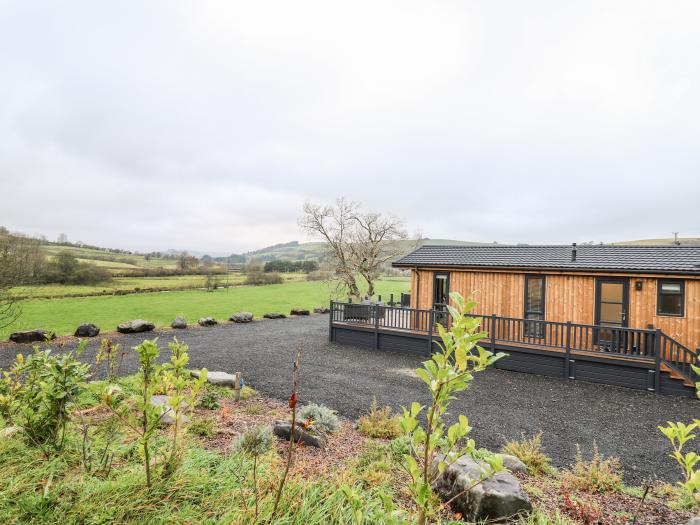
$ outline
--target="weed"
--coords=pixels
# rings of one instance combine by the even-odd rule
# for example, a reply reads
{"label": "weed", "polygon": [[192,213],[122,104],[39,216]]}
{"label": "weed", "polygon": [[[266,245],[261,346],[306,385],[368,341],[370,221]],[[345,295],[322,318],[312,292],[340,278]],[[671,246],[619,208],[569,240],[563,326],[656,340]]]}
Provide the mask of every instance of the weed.
{"label": "weed", "polygon": [[622,481],[621,468],[619,459],[615,457],[606,458],[600,453],[596,443],[594,441],[593,448],[593,456],[589,462],[584,459],[579,446],[577,445],[576,463],[572,467],[564,472],[562,481],[565,485],[574,489],[581,490],[592,493],[597,493],[613,491],[620,491],[623,485]]}
{"label": "weed", "polygon": [[389,406],[379,409],[377,403],[376,398],[373,398],[369,413],[359,418],[357,426],[358,431],[363,435],[371,438],[392,439],[398,437],[401,433],[400,425],[398,416],[393,415]]}
{"label": "weed", "polygon": [[525,464],[529,473],[536,476],[549,474],[552,472],[551,459],[542,451],[542,432],[540,432],[529,439],[523,436],[521,440],[514,440],[506,442],[501,451],[501,452],[515,456]]}
{"label": "weed", "polygon": [[188,429],[189,433],[197,436],[210,438],[216,434],[216,419],[212,417],[204,417],[198,419],[191,423]]}

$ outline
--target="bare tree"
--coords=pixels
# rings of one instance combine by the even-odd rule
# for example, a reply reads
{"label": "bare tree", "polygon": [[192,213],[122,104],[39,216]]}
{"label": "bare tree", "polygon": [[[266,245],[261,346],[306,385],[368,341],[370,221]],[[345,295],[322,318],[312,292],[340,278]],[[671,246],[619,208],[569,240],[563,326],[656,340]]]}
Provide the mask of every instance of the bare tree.
{"label": "bare tree", "polygon": [[15,295],[10,291],[14,287],[29,284],[38,273],[43,260],[38,241],[24,237],[12,235],[0,235],[0,329],[13,323],[22,313]]}
{"label": "bare tree", "polygon": [[356,278],[359,273],[368,283],[367,295],[373,296],[375,292],[375,282],[384,265],[402,253],[402,246],[395,241],[402,240],[407,237],[402,221],[394,216],[373,212],[363,212],[357,203],[339,197],[333,206],[322,206],[306,202],[304,206],[304,214],[300,222],[301,227],[307,232],[326,241],[328,250],[328,259],[336,276],[346,288],[349,294],[354,297],[361,297]]}
{"label": "bare tree", "polygon": [[313,237],[320,238],[326,242],[328,254],[327,259],[337,277],[338,277],[350,296],[360,297],[360,292],[356,280],[357,266],[353,258],[353,253],[349,246],[353,239],[353,229],[357,226],[354,218],[358,212],[359,206],[355,203],[339,197],[333,206],[323,206],[307,202],[303,206],[303,215],[299,221],[300,227]]}
{"label": "bare tree", "polygon": [[354,224],[353,233],[353,239],[349,246],[353,255],[352,259],[356,262],[356,270],[368,283],[367,295],[371,297],[375,294],[374,284],[384,266],[389,262],[403,253],[402,246],[397,241],[407,239],[407,234],[401,220],[396,217],[373,212],[354,214],[353,219]]}

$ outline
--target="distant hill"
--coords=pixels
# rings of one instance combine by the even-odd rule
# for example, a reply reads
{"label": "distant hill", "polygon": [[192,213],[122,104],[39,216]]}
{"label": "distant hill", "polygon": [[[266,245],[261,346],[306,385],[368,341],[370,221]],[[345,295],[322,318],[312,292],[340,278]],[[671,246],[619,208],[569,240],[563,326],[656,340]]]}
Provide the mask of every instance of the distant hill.
{"label": "distant hill", "polygon": [[[674,238],[660,238],[658,239],[646,239],[625,241],[615,242],[610,244],[617,245],[674,245]],[[679,245],[685,245],[696,246],[700,245],[700,238],[694,237],[683,238],[679,237],[677,240]]]}
{"label": "distant hill", "polygon": [[[321,261],[325,255],[325,242],[311,242],[301,243],[294,241],[285,243],[277,244],[264,248],[240,254],[233,254],[227,257],[214,257],[214,261],[222,263],[244,263],[254,259],[261,262],[280,260],[310,260]],[[393,241],[402,253],[407,253],[419,246],[426,245],[477,245],[482,243],[444,239],[422,239],[418,241],[412,240]]]}

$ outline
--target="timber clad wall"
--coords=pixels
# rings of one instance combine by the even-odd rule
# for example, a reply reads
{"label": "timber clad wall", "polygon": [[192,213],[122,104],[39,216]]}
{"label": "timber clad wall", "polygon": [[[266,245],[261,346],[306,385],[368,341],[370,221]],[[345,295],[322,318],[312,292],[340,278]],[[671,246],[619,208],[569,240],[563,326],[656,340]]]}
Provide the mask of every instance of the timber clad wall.
{"label": "timber clad wall", "polygon": [[[657,316],[657,277],[611,274],[609,276],[629,278],[629,327],[645,329],[652,325],[692,350],[700,347],[700,278],[685,277],[685,309],[683,317]],[[449,292],[457,292],[467,297],[477,290],[476,299],[479,303],[475,313],[487,315],[492,314],[508,317],[522,318],[524,314],[524,274],[501,271],[465,271],[451,270],[450,275]],[[546,305],[545,320],[564,322],[569,321],[582,324],[595,324],[595,287],[596,277],[605,277],[605,275],[592,275],[549,273],[537,273],[546,276]],[[433,301],[433,270],[417,270],[412,272],[412,285],[411,308],[431,309]],[[635,289],[635,281],[642,281],[642,291]]]}

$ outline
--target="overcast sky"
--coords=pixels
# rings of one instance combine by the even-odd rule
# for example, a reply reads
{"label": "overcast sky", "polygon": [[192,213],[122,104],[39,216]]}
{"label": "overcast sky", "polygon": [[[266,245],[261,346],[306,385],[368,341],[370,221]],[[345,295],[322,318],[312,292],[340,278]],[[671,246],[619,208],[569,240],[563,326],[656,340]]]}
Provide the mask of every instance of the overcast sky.
{"label": "overcast sky", "polygon": [[399,1],[161,2],[0,1],[0,225],[53,238],[65,231],[70,240],[137,250],[187,249],[219,255],[302,238],[296,221],[304,200],[327,202],[342,194],[375,210],[394,213],[428,237],[480,241],[558,243],[645,238],[700,235],[700,1],[646,2]]}

